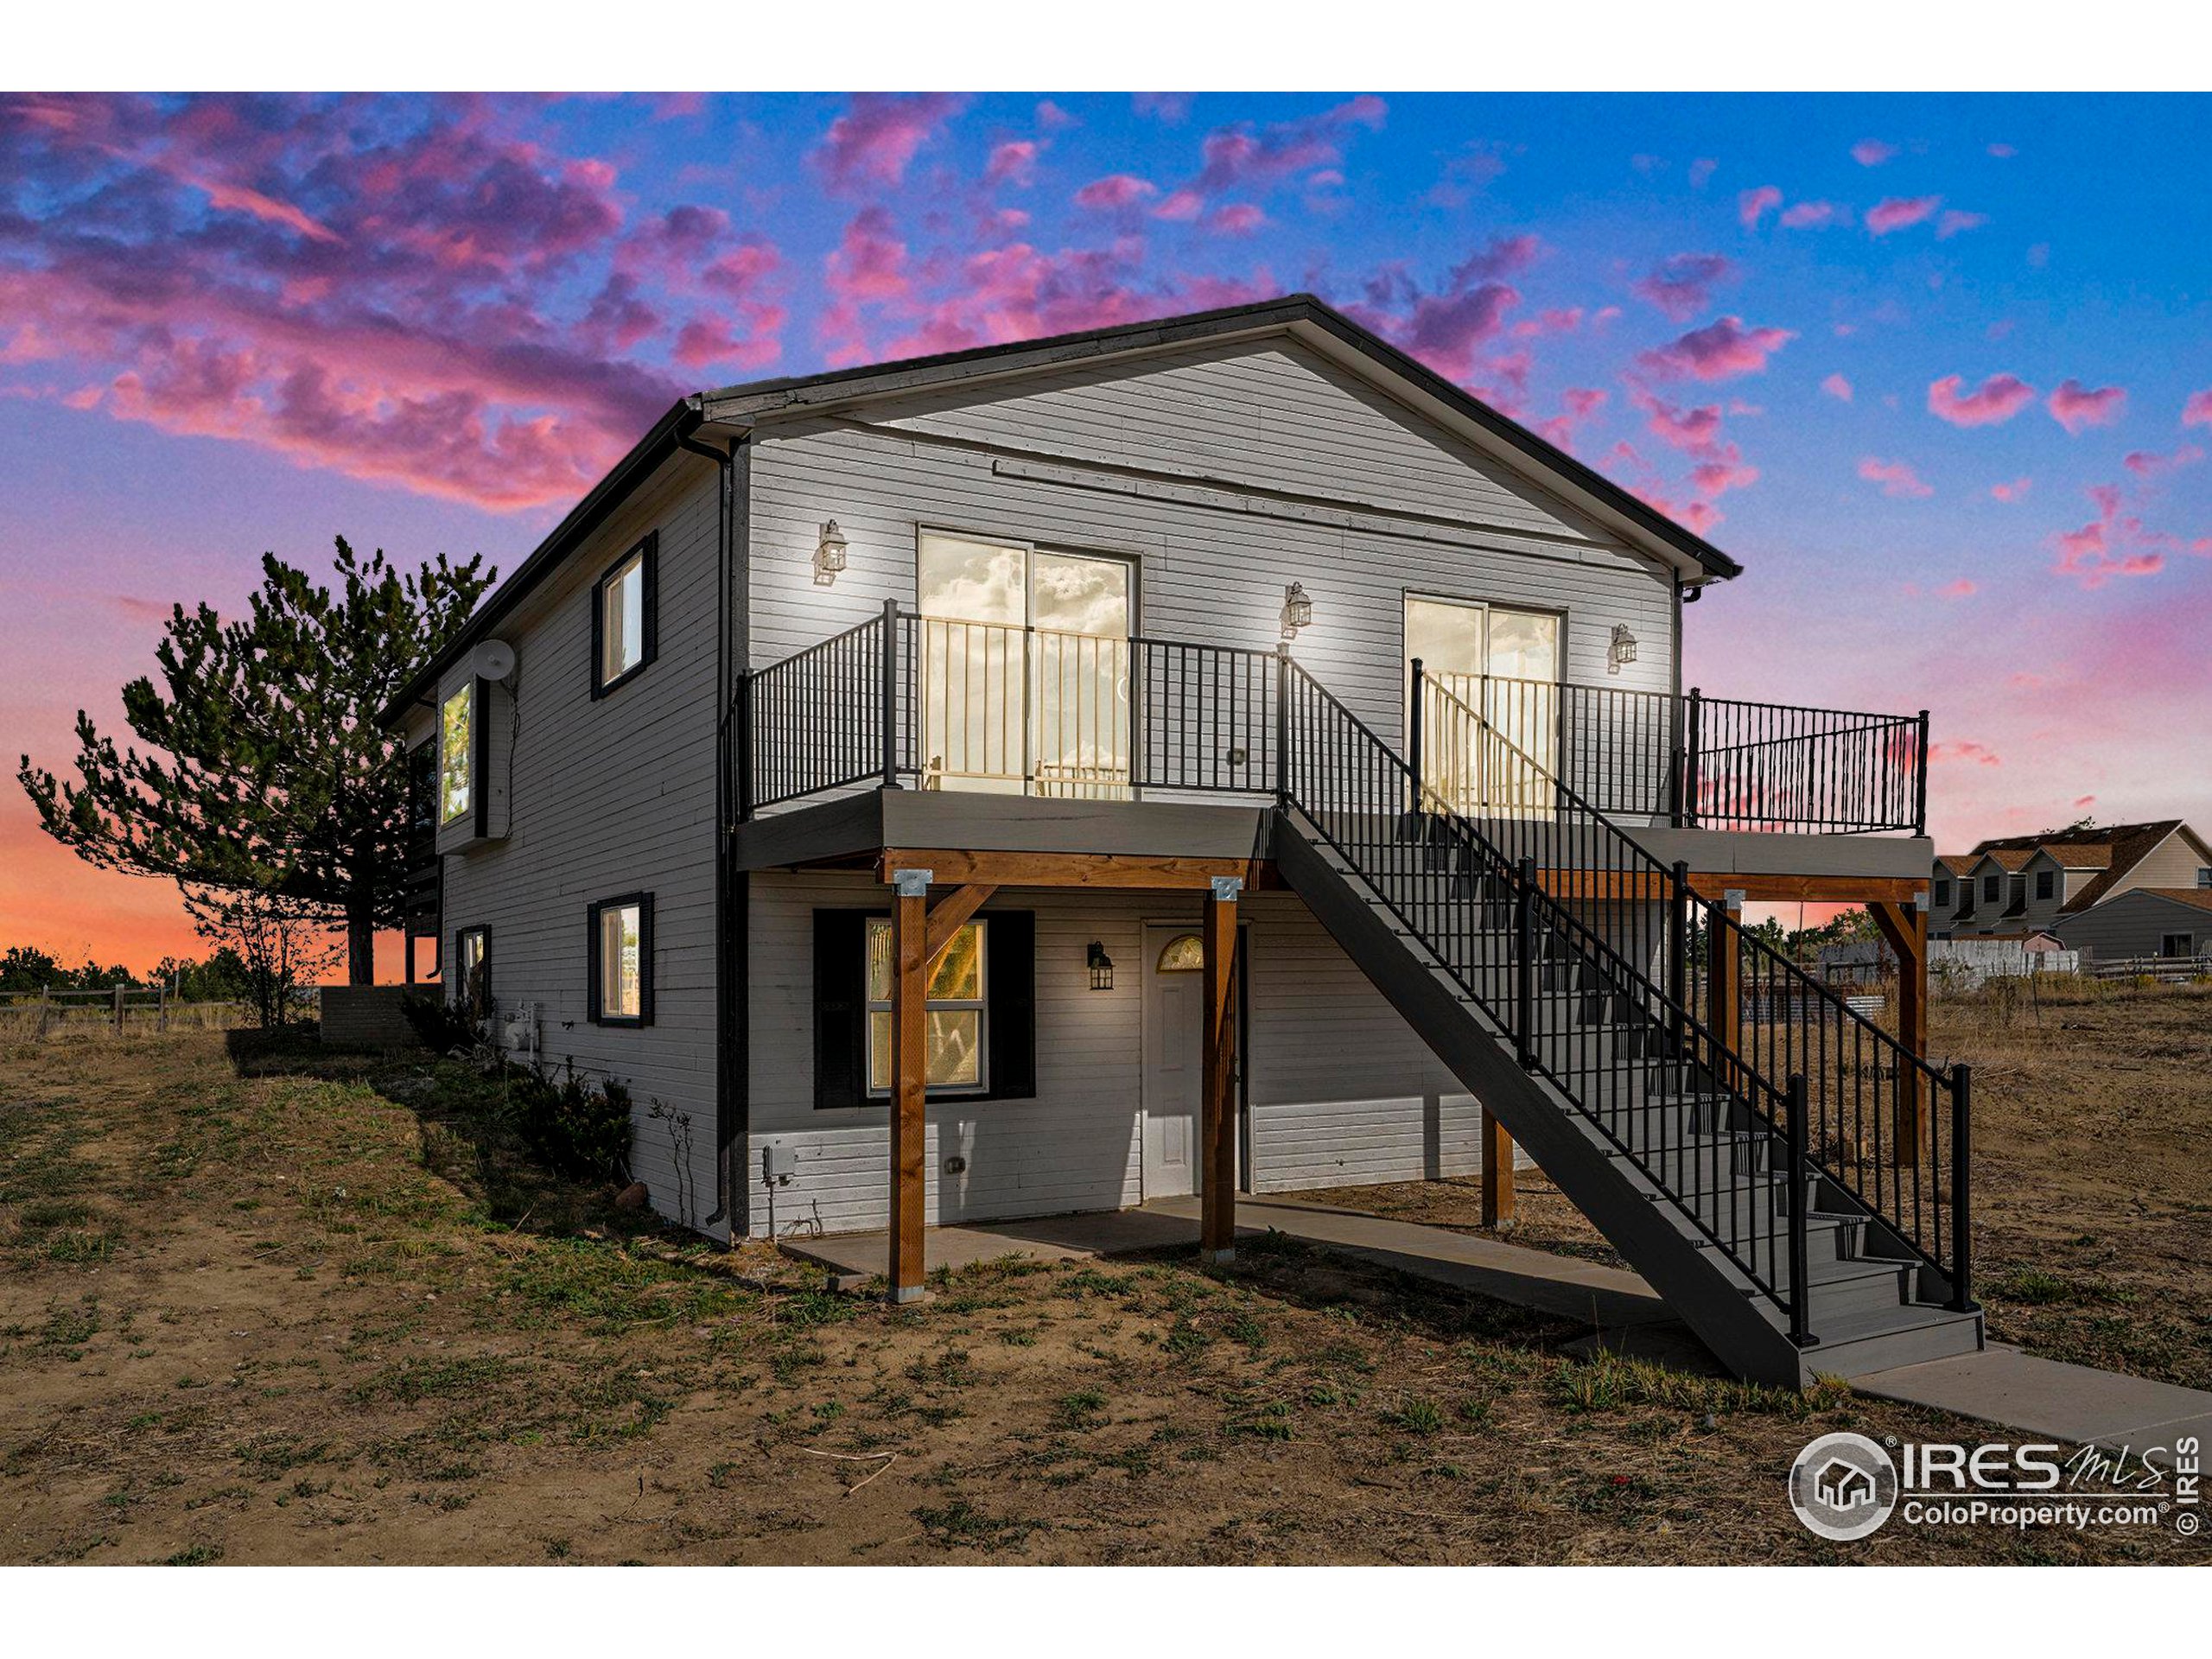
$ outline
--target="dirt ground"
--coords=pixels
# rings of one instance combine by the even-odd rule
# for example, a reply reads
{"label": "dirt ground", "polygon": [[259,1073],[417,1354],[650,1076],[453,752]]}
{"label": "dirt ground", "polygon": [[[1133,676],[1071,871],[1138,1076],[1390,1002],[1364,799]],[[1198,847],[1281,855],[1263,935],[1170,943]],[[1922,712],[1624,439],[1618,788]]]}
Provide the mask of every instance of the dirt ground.
{"label": "dirt ground", "polygon": [[[486,1083],[454,1063],[341,1062],[204,1031],[159,1038],[60,1039],[0,1051],[0,1560],[19,1562],[1376,1562],[2125,1561],[2202,1558],[2171,1534],[1885,1530],[1859,1545],[1827,1545],[1801,1529],[1784,1503],[1784,1471],[1808,1438],[1840,1427],[1923,1439],[1969,1432],[1942,1418],[1825,1389],[1806,1397],[1560,1352],[1578,1327],[1268,1240],[1226,1273],[1200,1272],[1191,1255],[972,1271],[907,1311],[820,1292],[817,1279],[756,1246],[728,1254],[658,1230],[518,1165],[486,1114]],[[2102,1255],[2150,1236],[2148,1215],[2201,1269],[2202,1165],[2160,1192],[2127,1154],[2022,1110],[2023,1130],[1990,1139],[2007,1179],[2061,1179],[2040,1147],[2063,1147],[2068,1181],[2110,1183],[2115,1220],[2053,1222],[2042,1262],[2072,1284],[2133,1285]],[[1992,1214],[1993,1242],[2031,1220]]]}
{"label": "dirt ground", "polygon": [[[1993,1337],[2047,1356],[2201,1389],[2212,1389],[2212,986],[2101,987],[2091,984],[2075,991],[2005,989],[1934,1002],[1930,1054],[1974,1065],[1975,1287]],[[1479,1181],[1454,1180],[1306,1192],[1294,1196],[1424,1224],[1480,1233]],[[1539,1174],[1522,1172],[1516,1185],[1516,1242],[1621,1266],[1610,1244]]]}

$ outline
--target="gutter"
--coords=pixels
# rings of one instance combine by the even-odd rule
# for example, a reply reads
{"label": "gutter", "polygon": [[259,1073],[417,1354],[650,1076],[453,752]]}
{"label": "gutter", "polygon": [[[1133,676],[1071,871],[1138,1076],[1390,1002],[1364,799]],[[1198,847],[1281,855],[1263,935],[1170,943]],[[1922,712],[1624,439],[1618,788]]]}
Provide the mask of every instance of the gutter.
{"label": "gutter", "polygon": [[[379,726],[396,728],[413,706],[429,706],[439,680],[559,567],[568,554],[617,509],[635,486],[680,448],[693,448],[690,435],[704,421],[702,398],[691,396],[675,404],[494,591],[451,640],[404,684],[378,714]],[[720,460],[718,452],[696,446]]]}

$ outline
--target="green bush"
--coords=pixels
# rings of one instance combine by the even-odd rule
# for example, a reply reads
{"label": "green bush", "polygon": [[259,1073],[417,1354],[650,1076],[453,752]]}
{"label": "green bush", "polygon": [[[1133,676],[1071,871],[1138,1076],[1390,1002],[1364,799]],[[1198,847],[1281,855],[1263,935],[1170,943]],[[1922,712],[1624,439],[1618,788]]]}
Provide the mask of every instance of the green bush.
{"label": "green bush", "polygon": [[475,1028],[458,1007],[439,998],[412,993],[401,1000],[404,1014],[423,1043],[435,1053],[446,1056],[456,1049],[473,1049],[480,1039]]}
{"label": "green bush", "polygon": [[512,1090],[517,1129],[535,1155],[548,1166],[574,1179],[626,1181],[632,1132],[631,1096],[626,1084],[612,1078],[599,1085],[578,1074],[571,1060],[557,1079],[537,1071],[525,1071],[514,1079]]}

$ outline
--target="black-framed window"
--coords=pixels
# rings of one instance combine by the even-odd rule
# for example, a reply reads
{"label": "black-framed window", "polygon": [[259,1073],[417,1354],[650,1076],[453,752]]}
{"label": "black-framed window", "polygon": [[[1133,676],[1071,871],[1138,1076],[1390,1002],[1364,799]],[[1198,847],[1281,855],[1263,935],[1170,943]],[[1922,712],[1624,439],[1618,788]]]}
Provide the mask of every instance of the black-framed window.
{"label": "black-framed window", "polygon": [[2195,955],[2195,936],[2190,933],[2162,934],[2160,953],[2162,958],[2189,958]]}
{"label": "black-framed window", "polygon": [[2212,867],[2200,867],[2196,872],[2196,887],[2200,889],[2212,889]]}
{"label": "black-framed window", "polygon": [[1939,880],[1935,883],[1934,894],[1934,903],[1939,907],[1950,904],[1951,896],[1949,881]]}
{"label": "black-framed window", "polygon": [[480,1022],[488,1019],[491,1010],[489,979],[489,930],[486,926],[456,930],[454,936],[454,1001],[471,1020]]}
{"label": "black-framed window", "polygon": [[2037,872],[2036,877],[2035,896],[2037,900],[2047,900],[2054,895],[2055,887],[2055,872],[2047,869]]}
{"label": "black-framed window", "polygon": [[438,795],[437,823],[442,829],[467,818],[476,810],[476,766],[479,728],[478,685],[473,677],[444,696],[440,706],[437,758]]}
{"label": "black-framed window", "polygon": [[592,696],[603,696],[649,667],[657,654],[657,535],[654,531],[628,550],[601,575],[593,589]]}
{"label": "black-framed window", "polygon": [[[975,941],[980,973],[933,976],[932,991],[976,991],[977,996],[931,997],[931,1013],[944,1015],[938,1058],[940,1068],[959,1058],[957,1035],[966,1032],[972,1003],[976,1083],[950,1083],[926,1090],[931,1100],[995,1101],[1033,1098],[1036,1086],[1035,927],[1033,912],[991,910],[982,913]],[[820,909],[814,915],[815,1104],[822,1109],[887,1105],[888,1096],[872,1088],[870,1028],[888,1008],[874,1003],[869,959],[870,924],[888,921],[884,911]]]}
{"label": "black-framed window", "polygon": [[653,894],[637,892],[603,899],[589,906],[588,943],[589,1019],[601,1026],[643,1027],[653,1023]]}
{"label": "black-framed window", "polygon": [[1996,874],[1988,874],[1982,878],[1982,898],[1985,902],[1996,902],[1999,897],[2001,877]]}
{"label": "black-framed window", "polygon": [[[987,944],[991,922],[986,917],[965,924],[954,934],[927,979],[925,998],[925,1071],[929,1091],[938,1094],[983,1094],[988,1085],[988,986]],[[893,1084],[894,957],[891,918],[870,917],[866,923],[868,1020],[864,1040],[869,1093],[887,1097]]]}

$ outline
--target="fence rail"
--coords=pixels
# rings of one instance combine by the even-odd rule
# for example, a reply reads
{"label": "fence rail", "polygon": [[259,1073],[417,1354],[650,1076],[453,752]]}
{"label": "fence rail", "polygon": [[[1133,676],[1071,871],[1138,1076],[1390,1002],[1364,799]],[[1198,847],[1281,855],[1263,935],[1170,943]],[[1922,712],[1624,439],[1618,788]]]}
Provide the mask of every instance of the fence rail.
{"label": "fence rail", "polygon": [[2184,981],[2212,976],[2212,955],[2184,957],[2160,957],[2090,960],[2085,971],[2097,978],[2125,978],[2148,977],[2175,981]]}
{"label": "fence rail", "polygon": [[238,1008],[245,1005],[234,1001],[184,1002],[173,995],[166,985],[121,986],[92,988],[42,988],[39,990],[0,993],[0,1012],[26,1020],[35,1020],[35,1036],[41,1040],[58,1027],[80,1027],[94,1024],[124,1033],[135,1015],[142,1021],[150,1018],[155,1030],[165,1033],[176,1017],[210,1008]]}

